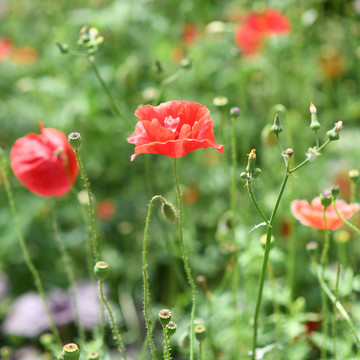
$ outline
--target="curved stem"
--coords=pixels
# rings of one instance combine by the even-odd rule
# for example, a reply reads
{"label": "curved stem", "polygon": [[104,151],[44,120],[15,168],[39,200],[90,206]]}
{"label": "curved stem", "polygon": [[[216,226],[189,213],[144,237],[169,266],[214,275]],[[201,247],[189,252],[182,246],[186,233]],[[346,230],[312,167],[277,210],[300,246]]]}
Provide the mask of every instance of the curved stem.
{"label": "curved stem", "polygon": [[246,183],[246,186],[248,190],[250,196],[256,208],[260,215],[268,226],[269,226],[269,221],[266,217],[264,213],[262,211],[255,197],[252,189],[251,184],[248,180]]}
{"label": "curved stem", "polygon": [[333,346],[333,351],[335,360],[337,360],[338,359],[337,354],[337,322],[337,309],[335,305],[338,300],[338,291],[340,274],[341,266],[338,262],[337,267],[337,271],[335,287],[335,295],[334,293],[335,298],[335,302],[333,305],[333,317],[332,326]]}
{"label": "curved stem", "polygon": [[77,296],[76,291],[75,282],[74,271],[68,251],[67,251],[60,234],[57,215],[56,200],[54,206],[53,226],[55,238],[57,244],[63,260],[69,283],[70,290],[73,302],[75,315],[76,324],[78,329],[79,336],[83,343],[86,341],[85,336],[85,332],[80,319],[80,315]]}
{"label": "curved stem", "polygon": [[130,124],[126,118],[120,111],[108,87],[102,78],[98,70],[95,62],[93,57],[89,55],[88,54],[87,58],[96,76],[104,91],[107,96],[111,106],[113,112],[120,120],[125,122],[128,128],[131,129],[131,125]]}
{"label": "curved stem", "polygon": [[117,328],[114,316],[111,309],[109,304],[105,296],[103,289],[103,281],[99,279],[99,290],[101,299],[109,314],[110,320],[110,325],[112,332],[113,336],[116,341],[118,349],[122,356],[124,360],[126,360],[126,357],[125,350],[122,338]]}
{"label": "curved stem", "polygon": [[97,236],[95,228],[94,217],[94,212],[93,201],[89,183],[82,163],[80,155],[78,150],[75,150],[75,152],[79,166],[80,171],[84,186],[86,190],[88,195],[89,215],[90,223],[91,235],[93,252],[94,262],[96,263],[99,259],[98,251]]}
{"label": "curved stem", "polygon": [[336,203],[335,198],[333,201],[334,209],[337,215],[341,221],[342,221],[359,235],[360,235],[360,230],[348,221],[343,218],[339,213],[336,206]]}
{"label": "curved stem", "polygon": [[50,325],[51,330],[55,338],[58,347],[61,348],[62,344],[60,336],[54,320],[51,314],[48,304],[47,304],[45,292],[38,272],[36,268],[31,259],[19,221],[12,191],[9,182],[6,169],[6,164],[2,149],[0,148],[1,171],[4,182],[5,188],[7,194],[9,205],[11,210],[21,249],[25,262],[31,274],[32,274],[37,291],[42,300],[46,315]]}
{"label": "curved stem", "polygon": [[183,233],[183,216],[182,197],[179,184],[177,172],[176,162],[176,158],[174,158],[174,174],[177,191],[178,196],[179,210],[179,234],[181,250],[184,263],[185,270],[187,277],[189,283],[191,288],[192,294],[192,302],[191,321],[190,344],[190,360],[194,360],[194,325],[196,306],[196,286],[191,274],[190,268],[188,262],[187,254],[186,249],[184,244]]}

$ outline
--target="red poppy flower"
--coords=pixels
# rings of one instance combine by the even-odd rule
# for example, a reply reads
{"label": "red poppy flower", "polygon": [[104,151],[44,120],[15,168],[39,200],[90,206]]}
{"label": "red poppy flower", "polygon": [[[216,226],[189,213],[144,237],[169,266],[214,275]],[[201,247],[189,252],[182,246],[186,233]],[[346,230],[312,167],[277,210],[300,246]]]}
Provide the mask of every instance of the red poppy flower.
{"label": "red poppy flower", "polygon": [[241,50],[245,57],[257,54],[266,38],[278,34],[284,34],[290,31],[291,26],[288,18],[276,9],[268,9],[260,13],[252,12],[247,15],[243,24],[237,27],[235,34],[235,40],[238,46]]}
{"label": "red poppy flower", "polygon": [[51,128],[43,128],[42,122],[39,124],[41,135],[31,133],[17,140],[12,147],[10,157],[12,170],[20,182],[31,191],[38,195],[47,197],[54,196],[61,196],[67,193],[71,188],[75,180],[78,173],[78,168],[76,156],[68,141],[66,136],[58,130]]}
{"label": "red poppy flower", "polygon": [[11,40],[5,37],[1,37],[0,40],[0,61],[2,61],[8,58],[12,55],[13,49],[13,44]]}
{"label": "red poppy flower", "polygon": [[[296,200],[291,203],[291,209],[293,216],[297,219],[304,225],[313,227],[321,230],[325,229],[323,216],[323,212],[324,208],[319,197],[317,197],[311,202],[311,206],[306,200]],[[352,215],[360,210],[360,206],[358,203],[348,204],[342,200],[336,200],[336,206],[339,213],[345,220],[349,219]],[[333,203],[326,208],[326,218],[327,228],[330,230],[335,230],[341,227],[344,223],[340,220],[335,211]]]}
{"label": "red poppy flower", "polygon": [[135,152],[131,157],[132,162],[138,154],[144,153],[151,153],[163,155],[174,158],[179,158],[197,149],[204,148],[217,148],[222,154],[225,146],[216,144],[214,137],[213,126],[213,122],[209,115],[210,111],[204,106],[195,102],[181,101],[170,101],[156,106],[146,105],[136,109],[135,116],[139,119],[134,132],[127,140],[128,142],[136,145]]}

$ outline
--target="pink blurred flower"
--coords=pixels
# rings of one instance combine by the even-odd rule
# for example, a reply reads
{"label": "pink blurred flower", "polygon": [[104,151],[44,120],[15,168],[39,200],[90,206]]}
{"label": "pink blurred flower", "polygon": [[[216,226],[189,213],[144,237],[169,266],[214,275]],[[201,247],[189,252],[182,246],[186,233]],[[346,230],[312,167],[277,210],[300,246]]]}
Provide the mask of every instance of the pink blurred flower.
{"label": "pink blurred flower", "polygon": [[12,41],[8,38],[4,37],[0,37],[0,62],[5,60],[11,56],[13,52],[14,49]]}
{"label": "pink blurred flower", "polygon": [[[311,205],[305,200],[294,200],[291,204],[291,211],[294,217],[304,225],[323,230],[325,229],[324,219],[323,214],[324,208],[319,197],[312,200]],[[336,207],[339,213],[345,220],[349,219],[352,215],[360,210],[360,204],[356,203],[348,204],[342,200],[336,200]],[[341,227],[344,223],[339,218],[336,213],[332,202],[332,204],[325,209],[327,228],[330,230],[335,230]]]}

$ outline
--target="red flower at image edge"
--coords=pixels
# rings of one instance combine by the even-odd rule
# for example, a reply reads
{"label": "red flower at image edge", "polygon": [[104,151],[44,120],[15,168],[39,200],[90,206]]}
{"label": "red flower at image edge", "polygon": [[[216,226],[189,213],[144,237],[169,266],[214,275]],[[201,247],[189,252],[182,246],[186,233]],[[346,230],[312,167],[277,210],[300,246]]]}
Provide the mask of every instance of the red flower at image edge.
{"label": "red flower at image edge", "polygon": [[[323,214],[324,207],[321,203],[320,197],[318,197],[312,200],[311,205],[305,200],[296,200],[291,203],[291,211],[294,217],[298,220],[304,225],[314,227],[314,228],[324,230],[325,228]],[[342,200],[336,200],[336,207],[339,213],[345,220],[349,219],[352,215],[360,210],[360,205],[357,203],[348,204]],[[340,220],[335,211],[333,203],[326,208],[326,218],[327,228],[330,230],[335,230],[341,227],[344,223]]]}
{"label": "red flower at image edge", "polygon": [[12,55],[13,51],[13,44],[11,40],[5,37],[0,37],[0,61],[2,61],[8,58]]}
{"label": "red flower at image edge", "polygon": [[46,197],[55,196],[61,196],[67,193],[71,188],[75,180],[78,173],[78,166],[76,156],[68,141],[66,136],[61,131],[51,128],[43,128],[42,123],[39,123],[41,134],[31,133],[17,140],[12,147],[10,157],[12,170],[20,182],[28,189],[35,194]]}
{"label": "red flower at image edge", "polygon": [[202,148],[215,148],[223,154],[224,146],[216,144],[214,137],[213,126],[213,122],[209,115],[210,111],[204,106],[195,102],[181,101],[170,101],[155,107],[149,105],[141,106],[136,110],[135,115],[139,119],[134,132],[127,140],[128,142],[136,145],[135,152],[131,157],[132,162],[138,154],[144,153],[151,153],[163,155],[173,158],[179,158],[195,150]]}
{"label": "red flower at image edge", "polygon": [[252,12],[247,15],[243,24],[237,27],[235,33],[235,39],[236,43],[242,52],[244,56],[249,56],[256,55],[260,50],[263,43],[266,38],[277,34],[284,34],[290,31],[291,27],[289,19],[276,9],[268,9],[261,13]]}

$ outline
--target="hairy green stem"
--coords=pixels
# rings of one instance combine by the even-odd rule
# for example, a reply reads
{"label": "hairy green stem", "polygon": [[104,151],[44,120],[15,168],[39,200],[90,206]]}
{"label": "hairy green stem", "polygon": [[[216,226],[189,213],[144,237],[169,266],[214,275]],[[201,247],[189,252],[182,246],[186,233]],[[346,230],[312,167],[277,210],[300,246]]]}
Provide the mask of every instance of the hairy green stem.
{"label": "hairy green stem", "polygon": [[65,265],[65,268],[69,283],[69,286],[73,302],[74,307],[75,317],[77,327],[80,338],[84,344],[86,340],[85,337],[85,332],[80,319],[78,301],[76,292],[74,271],[69,254],[63,242],[60,232],[58,223],[57,210],[57,205],[55,200],[54,206],[53,225],[55,239]]}
{"label": "hairy green stem", "polygon": [[12,191],[10,186],[8,177],[6,169],[6,163],[2,148],[0,148],[1,171],[8,199],[9,205],[11,210],[21,249],[26,264],[29,270],[33,277],[36,289],[42,300],[43,305],[50,325],[51,330],[55,338],[58,347],[61,348],[62,344],[60,336],[54,320],[51,314],[48,304],[47,304],[45,292],[38,272],[34,264],[31,259],[19,221]]}
{"label": "hairy green stem", "polygon": [[113,336],[118,348],[118,350],[121,354],[124,360],[126,360],[126,356],[125,349],[122,338],[117,328],[114,316],[109,304],[106,298],[104,293],[103,286],[104,281],[103,280],[99,280],[99,290],[101,299],[109,314],[110,320],[110,325]]}
{"label": "hairy green stem", "polygon": [[169,344],[169,340],[168,336],[166,332],[166,327],[164,326],[163,325],[164,343],[164,360],[170,360]]}
{"label": "hairy green stem", "polygon": [[250,196],[255,206],[255,207],[260,215],[263,219],[267,226],[268,225],[269,227],[269,221],[261,209],[255,197],[252,189],[251,184],[248,180],[246,183],[246,186],[248,190]]}
{"label": "hairy green stem", "polygon": [[191,274],[190,268],[188,262],[187,254],[184,242],[183,235],[183,216],[182,195],[180,189],[177,172],[176,162],[176,158],[174,158],[174,176],[177,190],[179,207],[179,234],[181,250],[184,264],[185,270],[189,284],[191,288],[192,296],[192,303],[191,320],[190,343],[190,360],[194,360],[194,324],[196,308],[196,286]]}
{"label": "hairy green stem", "polygon": [[92,243],[92,248],[94,260],[95,264],[99,259],[98,248],[97,240],[97,236],[95,228],[94,211],[93,201],[89,183],[82,163],[80,155],[78,150],[75,150],[75,152],[79,166],[80,171],[84,186],[87,192],[88,198],[88,204],[89,208],[88,210],[90,222],[91,237]]}

